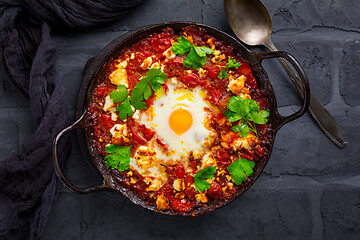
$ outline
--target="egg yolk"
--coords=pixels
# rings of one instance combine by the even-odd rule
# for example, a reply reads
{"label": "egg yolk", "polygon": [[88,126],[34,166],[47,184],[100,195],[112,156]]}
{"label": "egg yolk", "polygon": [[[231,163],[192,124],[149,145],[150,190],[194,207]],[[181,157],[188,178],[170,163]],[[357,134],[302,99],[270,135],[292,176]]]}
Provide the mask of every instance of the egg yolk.
{"label": "egg yolk", "polygon": [[192,116],[190,113],[190,112],[185,109],[181,108],[176,108],[171,114],[169,120],[169,125],[170,127],[176,135],[181,135],[187,131],[192,125],[193,121]]}

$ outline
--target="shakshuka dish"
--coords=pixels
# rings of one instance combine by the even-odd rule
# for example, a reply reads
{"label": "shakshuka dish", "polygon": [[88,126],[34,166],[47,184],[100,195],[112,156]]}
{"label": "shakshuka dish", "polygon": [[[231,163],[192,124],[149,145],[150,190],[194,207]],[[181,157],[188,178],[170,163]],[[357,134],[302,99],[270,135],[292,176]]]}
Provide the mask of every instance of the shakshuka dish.
{"label": "shakshuka dish", "polygon": [[106,63],[106,76],[99,79],[88,108],[87,126],[87,136],[91,139],[96,150],[119,184],[131,191],[146,203],[160,211],[183,212],[190,213],[196,209],[212,203],[229,199],[249,182],[254,169],[261,158],[270,151],[272,132],[269,120],[269,105],[265,93],[258,88],[257,82],[248,63],[235,52],[232,46],[209,35],[204,29],[190,25],[177,34],[170,27],[149,35],[130,47],[122,50],[117,58]]}

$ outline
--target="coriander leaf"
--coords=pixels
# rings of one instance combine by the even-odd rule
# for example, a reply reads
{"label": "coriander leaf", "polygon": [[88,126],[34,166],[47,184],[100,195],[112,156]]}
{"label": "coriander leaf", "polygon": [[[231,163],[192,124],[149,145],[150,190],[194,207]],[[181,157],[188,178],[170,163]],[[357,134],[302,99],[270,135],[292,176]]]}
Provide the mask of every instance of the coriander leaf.
{"label": "coriander leaf", "polygon": [[142,78],[135,86],[132,91],[131,96],[133,96],[140,99],[148,99],[152,94],[151,89],[147,82],[147,78]]}
{"label": "coriander leaf", "polygon": [[144,77],[136,84],[131,93],[130,99],[130,103],[132,104],[135,109],[146,109],[147,107],[146,103],[143,101],[149,99],[152,95],[153,94],[151,88],[155,91],[159,90],[161,88],[161,84],[164,84],[167,79],[167,75],[166,74],[162,72],[160,68],[153,68],[155,69],[151,69],[146,73],[146,77]]}
{"label": "coriander leaf", "polygon": [[254,123],[259,124],[263,124],[267,123],[268,119],[266,118],[269,116],[269,112],[264,110],[261,111],[257,113],[256,112],[252,113],[252,118]]}
{"label": "coriander leaf", "polygon": [[214,173],[215,175],[216,171],[215,167],[211,166],[207,167],[199,171],[198,172],[195,176],[197,178],[207,178],[211,179],[214,178]]}
{"label": "coriander leaf", "polygon": [[180,37],[179,37],[177,42],[175,42],[171,49],[173,53],[179,56],[182,56],[190,50],[191,46],[192,46],[190,41],[183,36],[182,36]]}
{"label": "coriander leaf", "polygon": [[248,105],[250,109],[250,111],[259,112],[260,108],[258,103],[254,100],[246,99],[245,98],[244,103]]}
{"label": "coriander leaf", "polygon": [[118,103],[123,101],[128,97],[128,93],[126,88],[125,85],[118,85],[117,90],[113,90],[109,95],[109,96],[113,101],[114,103]]}
{"label": "coriander leaf", "polygon": [[167,75],[163,72],[162,72],[160,68],[153,68],[155,69],[151,69],[146,73],[147,79],[147,80],[153,90],[156,91],[160,89],[162,84],[164,84],[167,79]]}
{"label": "coriander leaf", "polygon": [[151,97],[152,93],[151,89],[148,83],[147,82],[144,86],[144,91],[143,96],[145,100],[149,99]]}
{"label": "coriander leaf", "polygon": [[[234,96],[230,98],[227,104],[227,107],[230,111],[234,112],[236,116],[242,118],[246,116],[250,111],[250,107],[248,103],[248,100],[250,99],[241,100],[243,99],[239,96],[236,97]],[[228,120],[232,122],[239,120],[238,118],[237,120],[231,119],[233,120]]]}
{"label": "coriander leaf", "polygon": [[227,169],[228,169],[229,173],[231,173],[231,178],[232,176],[233,181],[236,185],[240,185],[242,182],[246,180],[246,176],[250,177],[249,176],[253,173],[253,169],[255,165],[255,163],[249,160],[241,158],[239,158],[239,159],[230,164]]}
{"label": "coriander leaf", "polygon": [[210,183],[209,183],[203,179],[199,178],[194,178],[195,184],[195,188],[200,192],[202,192],[208,190],[210,187]]}
{"label": "coriander leaf", "polygon": [[104,161],[105,159],[105,164],[112,169],[117,169],[120,171],[124,171],[129,169],[130,163],[130,147],[113,145],[114,144],[111,144],[105,147],[105,151],[111,155],[109,155],[105,156]]}
{"label": "coriander leaf", "polygon": [[221,70],[218,76],[219,79],[222,79],[229,78],[229,76],[226,69],[222,69],[224,70]]}
{"label": "coriander leaf", "polygon": [[158,77],[155,77],[149,80],[149,83],[151,87],[154,91],[155,92],[161,88],[162,84],[164,84],[166,80],[167,79],[163,80],[165,79],[161,77],[156,76]]}
{"label": "coriander leaf", "polygon": [[230,122],[234,122],[239,120],[243,118],[243,117],[240,113],[236,113],[231,111],[225,111],[224,113],[227,118],[229,119],[226,119]]}
{"label": "coriander leaf", "polygon": [[[228,101],[227,106],[228,110],[224,113],[227,118],[228,122],[235,122],[243,119],[239,126],[233,126],[232,129],[235,132],[240,132],[239,137],[246,137],[249,133],[250,130],[254,132],[257,136],[256,126],[249,123],[251,121],[257,124],[264,124],[268,121],[267,117],[269,116],[269,112],[263,110],[259,112],[260,107],[258,103],[254,100],[248,99],[243,99],[237,95],[237,97],[233,96]],[[244,126],[244,122],[247,123]]]}
{"label": "coriander leaf", "polygon": [[146,78],[143,78],[141,81],[136,84],[131,93],[130,99],[130,103],[133,105],[135,109],[146,109],[147,107],[146,103],[142,101],[145,99],[148,99],[151,95],[152,94],[151,89],[147,82]]}
{"label": "coriander leaf", "polygon": [[188,68],[198,69],[202,67],[206,62],[206,56],[207,54],[211,54],[214,52],[212,49],[205,47],[202,46],[200,47],[192,45],[190,41],[188,40],[183,36],[181,36],[182,37],[179,37],[177,43],[176,41],[172,48],[173,53],[177,55],[182,56],[189,51],[188,55],[186,57],[183,62],[183,65]]}
{"label": "coriander leaf", "polygon": [[239,137],[246,137],[249,133],[250,130],[248,126],[245,121],[241,121],[239,125],[236,125],[231,128],[232,130],[232,131],[236,132],[240,132],[239,135]]}
{"label": "coriander leaf", "polygon": [[242,100],[240,96],[233,96],[228,100],[227,107],[230,111],[237,112],[240,107],[240,105]]}
{"label": "coriander leaf", "polygon": [[195,52],[201,57],[203,57],[207,55],[207,54],[211,54],[215,52],[211,49],[206,47],[201,46],[203,47],[194,46]]}
{"label": "coriander leaf", "polygon": [[242,64],[237,62],[236,61],[235,59],[231,59],[231,58],[229,55],[228,62],[225,66],[225,68],[230,68],[234,67],[236,69]]}
{"label": "coriander leaf", "polygon": [[210,184],[206,181],[203,179],[210,179],[214,178],[214,173],[215,175],[216,171],[215,167],[209,166],[199,171],[194,177],[195,185],[196,189],[200,192],[202,192],[209,189],[210,188]]}
{"label": "coriander leaf", "polygon": [[202,67],[206,62],[206,56],[204,56],[202,57],[197,54],[194,48],[194,46],[192,46],[189,53],[186,57],[183,62],[183,65],[188,68],[198,69]]}
{"label": "coriander leaf", "polygon": [[131,117],[133,115],[133,111],[130,104],[129,99],[125,99],[118,107],[117,105],[116,111],[120,112],[119,113],[119,116],[121,120],[125,120],[127,117]]}
{"label": "coriander leaf", "polygon": [[132,105],[135,109],[145,109],[147,108],[147,104],[141,99],[134,97],[133,98],[133,94],[132,96],[131,94],[130,101]]}

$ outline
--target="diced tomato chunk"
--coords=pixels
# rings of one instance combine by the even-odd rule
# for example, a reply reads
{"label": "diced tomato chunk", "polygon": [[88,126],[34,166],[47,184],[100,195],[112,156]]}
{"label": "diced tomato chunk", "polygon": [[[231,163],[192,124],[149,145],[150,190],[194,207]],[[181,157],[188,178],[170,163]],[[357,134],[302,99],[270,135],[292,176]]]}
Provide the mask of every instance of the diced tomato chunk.
{"label": "diced tomato chunk", "polygon": [[185,194],[188,199],[195,199],[195,197],[196,193],[197,193],[195,189],[191,187],[186,187],[184,191]]}
{"label": "diced tomato chunk", "polygon": [[221,96],[221,92],[218,90],[214,88],[210,88],[207,93],[206,97],[206,101],[207,100],[211,103],[217,105],[219,102]]}
{"label": "diced tomato chunk", "polygon": [[192,208],[192,203],[187,199],[174,199],[171,203],[172,208],[176,211],[181,212],[187,212],[191,210]]}
{"label": "diced tomato chunk", "polygon": [[106,91],[106,88],[104,87],[97,87],[94,92],[94,96],[95,98],[99,98],[99,97],[103,96]]}
{"label": "diced tomato chunk", "polygon": [[220,68],[218,66],[214,65],[212,65],[209,70],[208,75],[211,79],[217,79],[220,72]]}
{"label": "diced tomato chunk", "polygon": [[131,131],[133,135],[134,140],[141,144],[144,144],[152,139],[155,133],[156,132],[152,129],[148,128],[143,124],[140,125],[140,124],[135,121],[133,121],[131,125]]}
{"label": "diced tomato chunk", "polygon": [[183,165],[178,164],[177,166],[176,164],[175,171],[175,175],[179,178],[184,178],[185,174],[185,171]]}
{"label": "diced tomato chunk", "polygon": [[224,166],[226,167],[231,164],[231,161],[230,156],[228,152],[221,148],[217,148],[214,154],[217,162],[219,165],[220,166]]}
{"label": "diced tomato chunk", "polygon": [[193,73],[185,73],[180,76],[180,80],[186,85],[190,87],[195,87],[199,85],[200,81],[200,80],[197,74]]}
{"label": "diced tomato chunk", "polygon": [[218,182],[214,181],[213,181],[210,186],[210,189],[208,191],[209,196],[214,199],[219,199],[221,198],[223,194],[221,186]]}
{"label": "diced tomato chunk", "polygon": [[251,69],[250,65],[247,63],[242,63],[238,69],[237,70],[240,75],[244,75],[246,76],[252,72]]}
{"label": "diced tomato chunk", "polygon": [[252,159],[253,161],[255,157],[254,153],[250,152],[246,150],[244,153],[241,153],[241,158],[247,159],[252,161]]}
{"label": "diced tomato chunk", "polygon": [[172,186],[168,183],[167,183],[163,185],[160,190],[158,190],[157,194],[159,195],[164,194],[164,196],[165,196],[170,200],[174,199],[173,198],[173,190]]}
{"label": "diced tomato chunk", "polygon": [[101,115],[102,121],[102,125],[106,127],[107,129],[111,129],[111,128],[113,125],[111,118],[111,115],[107,114],[103,114]]}
{"label": "diced tomato chunk", "polygon": [[140,144],[144,144],[146,143],[146,139],[143,138],[138,132],[136,128],[132,127],[131,128],[132,138]]}
{"label": "diced tomato chunk", "polygon": [[156,34],[151,40],[151,45],[153,49],[157,52],[163,52],[171,46],[170,38],[170,34],[162,32],[163,33]]}

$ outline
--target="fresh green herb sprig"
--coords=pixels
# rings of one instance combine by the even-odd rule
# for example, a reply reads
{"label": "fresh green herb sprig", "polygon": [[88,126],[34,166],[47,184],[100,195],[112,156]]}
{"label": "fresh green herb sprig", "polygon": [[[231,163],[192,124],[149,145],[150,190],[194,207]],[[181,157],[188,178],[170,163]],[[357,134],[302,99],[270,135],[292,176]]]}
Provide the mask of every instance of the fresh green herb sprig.
{"label": "fresh green herb sprig", "polygon": [[164,84],[167,79],[167,75],[160,70],[162,69],[156,68],[152,69],[151,69],[146,73],[146,77],[144,77],[136,84],[131,93],[130,99],[130,103],[134,106],[135,109],[146,109],[147,107],[146,103],[143,101],[148,99],[152,94],[152,90],[156,91],[160,89],[162,84]]}
{"label": "fresh green herb sprig", "polygon": [[221,70],[218,76],[219,79],[222,79],[229,78],[229,76],[226,69],[222,69],[224,70]]}
{"label": "fresh green herb sprig", "polygon": [[188,52],[189,52],[183,62],[183,65],[188,68],[198,69],[202,67],[206,62],[206,55],[212,54],[214,51],[211,49],[206,47],[200,46],[196,46],[192,45],[190,41],[183,36],[179,37],[177,42],[175,42],[171,49],[173,53],[179,56],[182,56]]}
{"label": "fresh green herb sprig", "polygon": [[[231,59],[231,58],[229,55],[228,61],[225,66],[217,65],[220,69],[222,69],[220,72],[218,76],[219,79],[224,79],[229,77],[228,73],[228,69],[231,68],[239,69],[237,68],[242,65],[238,61],[237,63],[235,59]],[[221,68],[225,68],[223,69]]]}
{"label": "fresh green herb sprig", "polygon": [[118,85],[117,89],[112,91],[109,95],[109,96],[113,101],[115,103],[120,103],[121,101],[121,104],[116,107],[116,110],[117,112],[118,110],[120,119],[123,120],[133,115],[133,111],[130,104],[127,91],[126,86],[121,84],[122,85]]}
{"label": "fresh green herb sprig", "polygon": [[215,167],[209,166],[199,171],[194,177],[195,184],[195,188],[200,192],[202,192],[207,190],[210,188],[210,184],[205,180],[203,179],[210,179],[214,178],[214,173],[215,175],[216,171]]}
{"label": "fresh green herb sprig", "polygon": [[105,147],[105,151],[111,155],[109,155],[105,156],[105,164],[112,169],[117,169],[120,171],[124,171],[129,169],[130,163],[130,146],[119,146],[112,144],[109,145]]}
{"label": "fresh green herb sprig", "polygon": [[255,100],[247,99],[243,99],[239,96],[232,96],[228,101],[227,106],[228,110],[224,112],[229,122],[233,122],[240,121],[238,125],[233,126],[231,129],[235,132],[239,132],[239,137],[246,137],[249,133],[250,130],[255,133],[258,138],[258,136],[255,124],[264,124],[268,121],[267,117],[269,116],[269,112],[265,110],[260,110],[259,104]]}
{"label": "fresh green herb sprig", "polygon": [[255,165],[255,163],[249,160],[241,158],[239,158],[228,166],[227,170],[231,175],[233,181],[236,185],[240,185],[242,182],[246,180],[246,176],[248,177],[253,173],[253,169]]}
{"label": "fresh green herb sprig", "polygon": [[158,68],[154,68],[149,70],[146,74],[146,77],[144,77],[136,84],[131,93],[131,96],[129,97],[125,85],[119,85],[116,90],[113,90],[109,95],[111,99],[112,99],[114,103],[120,103],[115,110],[119,112],[119,116],[121,120],[125,120],[127,117],[131,117],[133,115],[133,111],[131,105],[136,109],[146,109],[147,106],[144,100],[147,100],[153,94],[151,90],[156,91],[160,89],[162,84],[164,84],[167,79],[167,75]]}

